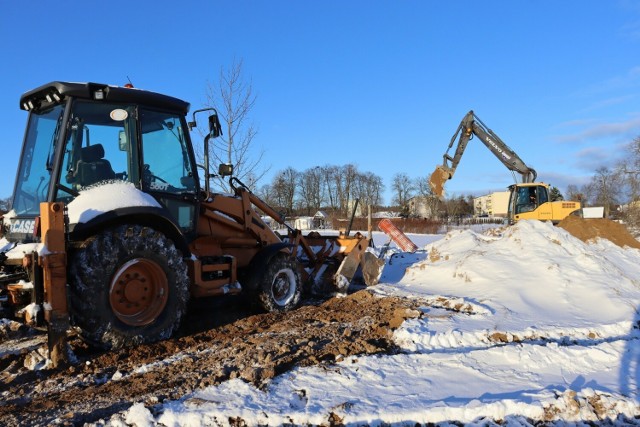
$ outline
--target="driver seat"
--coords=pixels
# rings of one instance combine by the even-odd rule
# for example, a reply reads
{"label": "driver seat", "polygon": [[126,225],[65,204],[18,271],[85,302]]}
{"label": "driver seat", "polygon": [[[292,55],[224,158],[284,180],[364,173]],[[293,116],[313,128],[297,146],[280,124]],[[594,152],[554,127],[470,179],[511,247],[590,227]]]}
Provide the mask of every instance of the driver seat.
{"label": "driver seat", "polygon": [[82,147],[80,151],[80,160],[77,162],[74,175],[74,182],[81,187],[85,187],[100,181],[115,179],[115,174],[109,161],[104,158],[105,152],[102,144],[96,144],[86,147]]}

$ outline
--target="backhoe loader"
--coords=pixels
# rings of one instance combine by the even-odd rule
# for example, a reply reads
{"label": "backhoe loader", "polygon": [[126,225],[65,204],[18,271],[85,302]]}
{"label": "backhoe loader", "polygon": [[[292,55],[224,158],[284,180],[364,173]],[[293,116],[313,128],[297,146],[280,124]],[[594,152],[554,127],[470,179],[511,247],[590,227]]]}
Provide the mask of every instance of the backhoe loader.
{"label": "backhoe loader", "polygon": [[[345,291],[354,276],[370,257],[364,255],[371,241],[359,233],[335,236],[305,235],[287,225],[283,217],[249,190],[233,173],[232,164],[219,165],[218,174],[228,179],[233,194],[213,193],[208,180],[216,175],[209,170],[209,141],[223,132],[215,109],[196,110],[187,122],[190,105],[183,100],[146,90],[95,83],[72,83],[55,81],[26,92],[20,99],[20,107],[29,113],[10,212],[2,218],[3,239],[0,248],[0,308],[2,317],[18,317],[47,327],[49,353],[53,366],[64,360],[66,332],[72,327],[88,342],[106,350],[166,339],[176,331],[191,298],[246,292],[254,304],[266,311],[287,311],[296,307],[304,290],[333,294]],[[205,157],[202,165],[197,165],[189,131],[197,127],[196,113],[208,113],[208,132],[203,140]],[[282,237],[267,225],[261,215],[268,215],[287,230]],[[376,265],[364,269],[375,277]]]}
{"label": "backhoe loader", "polygon": [[[542,182],[535,182],[537,175],[536,171],[524,163],[517,154],[477,117],[473,111],[469,111],[464,117],[455,132],[443,157],[443,164],[436,167],[430,177],[429,182],[432,192],[441,199],[444,194],[444,183],[453,176],[469,141],[475,136],[511,171],[521,175],[522,182],[513,184],[508,187],[510,194],[507,216],[510,224],[523,219],[534,219],[548,221],[556,224],[566,217],[571,214],[579,215],[581,211],[581,206],[579,202],[571,201],[550,201],[550,185]],[[455,154],[451,157],[448,152],[458,138]]]}

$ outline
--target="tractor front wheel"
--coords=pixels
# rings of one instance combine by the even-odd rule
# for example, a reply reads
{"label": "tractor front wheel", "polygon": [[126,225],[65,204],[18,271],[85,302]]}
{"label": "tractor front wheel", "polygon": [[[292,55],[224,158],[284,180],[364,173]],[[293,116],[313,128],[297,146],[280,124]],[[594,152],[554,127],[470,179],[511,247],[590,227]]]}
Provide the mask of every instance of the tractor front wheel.
{"label": "tractor front wheel", "polygon": [[258,285],[258,299],[262,308],[268,312],[283,311],[288,311],[296,307],[300,300],[302,291],[301,286],[301,281],[297,263],[284,253],[278,253],[270,260]]}
{"label": "tractor front wheel", "polygon": [[187,269],[181,253],[176,248],[172,241],[163,234],[148,227],[137,225],[124,225],[106,230],[85,241],[83,245],[71,255],[69,270],[71,319],[74,325],[79,328],[81,336],[92,344],[104,348],[118,348],[166,339],[176,330],[185,311],[189,295]]}

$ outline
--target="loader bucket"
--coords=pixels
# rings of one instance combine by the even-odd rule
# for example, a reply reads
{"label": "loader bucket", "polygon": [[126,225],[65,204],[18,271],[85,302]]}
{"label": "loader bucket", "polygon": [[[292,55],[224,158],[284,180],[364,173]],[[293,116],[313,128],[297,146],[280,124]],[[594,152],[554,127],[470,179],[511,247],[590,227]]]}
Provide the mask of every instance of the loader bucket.
{"label": "loader bucket", "polygon": [[347,291],[349,285],[360,268],[363,279],[367,286],[373,286],[377,284],[381,275],[382,269],[384,265],[384,260],[378,258],[372,253],[364,251],[352,251],[343,260],[334,276],[334,281],[337,289],[343,292]]}
{"label": "loader bucket", "polygon": [[385,263],[384,259],[380,259],[370,252],[365,252],[362,257],[361,264],[362,272],[365,283],[368,286],[373,286],[377,285],[381,276],[383,268]]}
{"label": "loader bucket", "polygon": [[373,254],[366,251],[371,241],[357,232],[354,236],[325,237],[315,236],[310,236],[305,239],[309,246],[314,248],[314,256],[317,262],[316,267],[307,272],[312,282],[312,293],[319,295],[346,293],[350,284],[359,272],[367,287],[377,284],[385,262],[379,259]]}
{"label": "loader bucket", "polygon": [[451,173],[444,167],[440,165],[436,167],[434,171],[431,175],[429,181],[430,188],[437,197],[442,198],[444,194],[444,184],[447,180],[451,178]]}

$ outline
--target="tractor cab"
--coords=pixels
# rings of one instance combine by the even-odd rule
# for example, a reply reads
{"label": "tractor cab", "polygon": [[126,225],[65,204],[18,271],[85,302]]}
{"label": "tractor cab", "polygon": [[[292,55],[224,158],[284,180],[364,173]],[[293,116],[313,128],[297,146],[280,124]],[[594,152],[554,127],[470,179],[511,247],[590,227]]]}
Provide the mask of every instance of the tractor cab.
{"label": "tractor cab", "polygon": [[132,88],[86,83],[53,82],[22,95],[20,106],[30,112],[13,197],[13,210],[5,216],[6,235],[11,241],[32,241],[35,219],[40,214],[40,202],[63,202],[68,205],[85,189],[107,181],[129,182],[142,191],[152,195],[169,212],[173,222],[186,234],[194,231],[199,184],[185,116],[190,104],[175,98]]}

